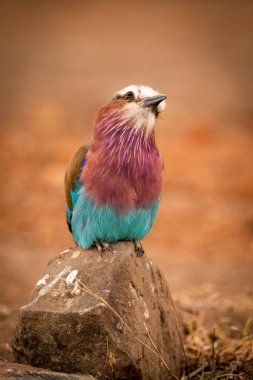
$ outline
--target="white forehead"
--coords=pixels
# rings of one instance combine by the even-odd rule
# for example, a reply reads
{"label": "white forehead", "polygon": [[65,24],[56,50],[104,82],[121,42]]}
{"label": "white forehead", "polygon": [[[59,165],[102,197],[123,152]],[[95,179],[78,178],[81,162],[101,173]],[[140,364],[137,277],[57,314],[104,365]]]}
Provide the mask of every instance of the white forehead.
{"label": "white forehead", "polygon": [[155,90],[150,87],[142,85],[131,85],[122,89],[115,94],[115,95],[119,95],[122,96],[128,92],[133,92],[136,99],[138,98],[143,99],[141,98],[151,97],[160,94],[159,92]]}

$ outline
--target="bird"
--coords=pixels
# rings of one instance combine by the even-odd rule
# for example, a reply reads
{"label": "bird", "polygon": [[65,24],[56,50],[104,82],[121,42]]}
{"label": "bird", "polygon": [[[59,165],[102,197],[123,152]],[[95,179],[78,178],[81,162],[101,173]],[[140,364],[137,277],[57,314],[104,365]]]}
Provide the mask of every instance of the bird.
{"label": "bird", "polygon": [[102,106],[97,113],[93,126],[90,142],[81,146],[75,153],[68,163],[65,176],[66,211],[67,223],[76,245],[84,249],[96,246],[101,253],[108,249],[113,252],[112,243],[118,241],[134,241],[136,256],[142,256],[144,251],[141,241],[147,234],[155,221],[162,192],[164,177],[164,162],[156,144],[155,135],[155,128],[159,115],[166,107],[166,95],[144,85],[130,85],[116,92],[108,103]]}

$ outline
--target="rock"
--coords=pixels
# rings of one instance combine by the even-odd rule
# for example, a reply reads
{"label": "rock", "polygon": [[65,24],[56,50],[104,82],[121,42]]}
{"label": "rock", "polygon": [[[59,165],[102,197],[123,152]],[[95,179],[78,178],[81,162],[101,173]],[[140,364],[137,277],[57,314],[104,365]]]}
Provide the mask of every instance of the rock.
{"label": "rock", "polygon": [[40,368],[37,368],[26,365],[8,362],[0,361],[0,379],[2,380],[6,379],[17,380],[34,380],[38,379],[45,380],[97,380],[93,376],[85,375],[73,375],[56,372],[51,371]]}
{"label": "rock", "polygon": [[78,248],[69,249],[50,261],[43,277],[39,280],[29,303],[21,308],[13,346],[15,357],[18,362],[62,372],[89,374],[99,379],[115,378],[120,379],[172,379],[173,377],[156,353],[157,348],[168,367],[179,377],[182,356],[175,316],[172,307],[172,300],[166,282],[158,268],[145,254],[141,257],[137,257],[134,251],[134,245],[130,242],[120,242],[113,245],[115,253],[105,252],[101,256],[95,247],[85,251]]}

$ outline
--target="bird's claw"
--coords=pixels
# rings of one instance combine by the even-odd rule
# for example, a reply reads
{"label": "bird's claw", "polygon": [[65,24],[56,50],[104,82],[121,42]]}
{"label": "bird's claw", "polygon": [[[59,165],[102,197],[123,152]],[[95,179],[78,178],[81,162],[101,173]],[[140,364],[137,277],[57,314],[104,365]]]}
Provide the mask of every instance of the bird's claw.
{"label": "bird's claw", "polygon": [[116,253],[116,252],[113,248],[111,244],[104,242],[102,243],[101,243],[104,249],[104,251],[107,250],[112,253]]}
{"label": "bird's claw", "polygon": [[101,243],[96,243],[96,246],[102,257],[102,253],[106,251],[108,251],[112,253],[116,253],[116,252],[109,243],[103,242],[99,242]]}
{"label": "bird's claw", "polygon": [[143,247],[142,246],[141,242],[137,241],[135,243],[135,250],[137,257],[141,257],[145,252]]}

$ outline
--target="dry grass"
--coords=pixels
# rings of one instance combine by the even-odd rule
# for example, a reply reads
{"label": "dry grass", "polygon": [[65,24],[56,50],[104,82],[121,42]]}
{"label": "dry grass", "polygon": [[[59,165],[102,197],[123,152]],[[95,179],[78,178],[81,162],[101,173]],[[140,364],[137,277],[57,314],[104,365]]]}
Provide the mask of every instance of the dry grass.
{"label": "dry grass", "polygon": [[[191,379],[198,380],[233,379],[247,380],[253,378],[253,372],[245,370],[253,363],[253,304],[252,297],[246,294],[238,296],[228,297],[223,297],[218,293],[213,290],[211,286],[204,286],[197,289],[193,289],[184,293],[178,294],[177,297],[183,316],[185,335],[185,340],[184,345],[189,365]],[[181,379],[186,379],[185,373]]]}

